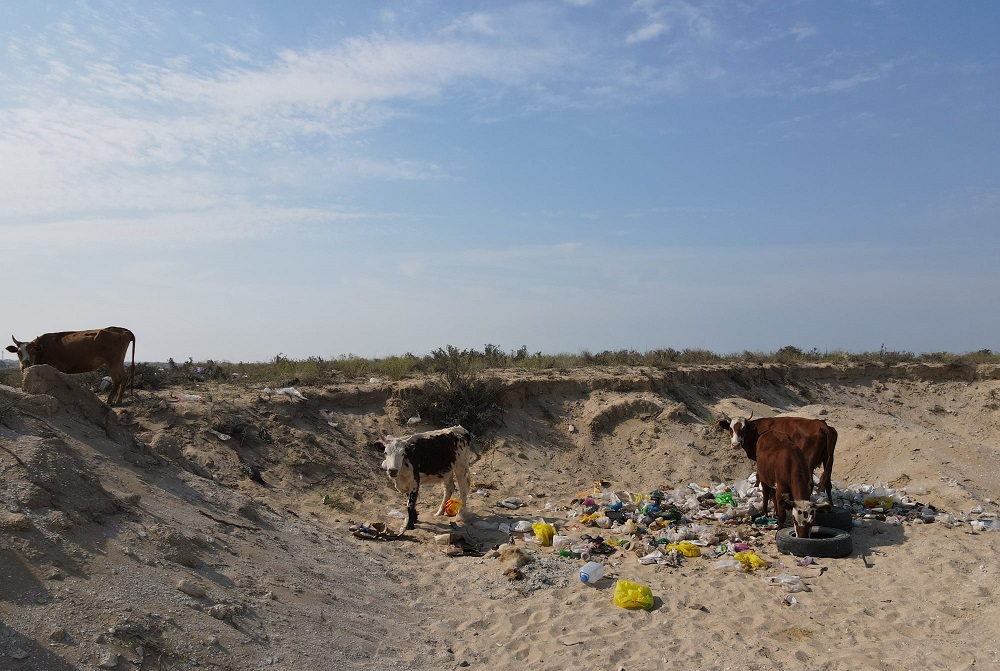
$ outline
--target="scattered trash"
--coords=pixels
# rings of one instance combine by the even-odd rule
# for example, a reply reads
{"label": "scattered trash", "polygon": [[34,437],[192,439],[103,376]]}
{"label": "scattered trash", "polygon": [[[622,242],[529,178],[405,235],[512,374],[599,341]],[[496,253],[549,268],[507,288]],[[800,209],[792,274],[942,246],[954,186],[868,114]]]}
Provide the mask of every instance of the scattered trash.
{"label": "scattered trash", "polygon": [[375,522],[351,526],[350,529],[355,537],[368,540],[384,540],[397,538],[397,534],[390,532],[384,522]]}
{"label": "scattered trash", "polygon": [[801,592],[807,592],[812,591],[810,587],[804,583],[800,577],[796,575],[780,574],[781,575],[764,577],[763,580],[767,585],[779,585],[785,587],[786,591],[790,593]]}
{"label": "scattered trash", "polygon": [[552,545],[552,540],[555,533],[555,527],[549,523],[541,522],[532,523],[531,529],[541,545],[547,547]]}
{"label": "scattered trash", "polygon": [[210,428],[206,430],[217,437],[222,441],[226,441],[230,440],[231,436]]}
{"label": "scattered trash", "polygon": [[747,572],[763,568],[768,568],[769,566],[754,550],[749,550],[744,552],[739,552],[734,555],[735,560],[739,560]]}
{"label": "scattered trash", "polygon": [[614,595],[614,603],[622,608],[631,609],[639,608],[651,611],[654,606],[654,601],[651,590],[649,587],[624,579],[619,579],[616,584]]}
{"label": "scattered trash", "polygon": [[462,506],[462,501],[454,498],[449,498],[444,504],[444,512],[446,516],[453,517],[457,515]]}
{"label": "scattered trash", "polygon": [[583,565],[580,570],[580,580],[585,584],[592,585],[594,584],[604,577],[605,571],[604,565],[598,562],[590,561]]}
{"label": "scattered trash", "polygon": [[195,394],[190,394],[184,393],[174,397],[179,401],[202,401],[202,396]]}
{"label": "scattered trash", "polygon": [[698,557],[701,555],[701,551],[699,547],[688,541],[680,541],[682,542],[667,545],[665,549],[669,551],[674,550],[686,557]]}
{"label": "scattered trash", "polygon": [[422,421],[419,413],[409,418],[408,417],[406,424],[410,426],[418,424]]}
{"label": "scattered trash", "polygon": [[787,594],[782,600],[782,604],[789,606],[796,604],[798,600],[791,594]]}
{"label": "scattered trash", "polygon": [[731,571],[740,570],[744,570],[744,564],[739,560],[732,558],[724,558],[713,563],[712,567],[717,569]]}
{"label": "scattered trash", "polygon": [[262,393],[268,396],[269,400],[272,395],[284,395],[289,397],[291,401],[302,400],[307,400],[306,397],[293,387],[286,387],[273,390],[266,386],[262,391]]}
{"label": "scattered trash", "polygon": [[334,421],[328,411],[320,409],[319,414],[324,420],[327,424],[333,428],[338,428],[338,423]]}

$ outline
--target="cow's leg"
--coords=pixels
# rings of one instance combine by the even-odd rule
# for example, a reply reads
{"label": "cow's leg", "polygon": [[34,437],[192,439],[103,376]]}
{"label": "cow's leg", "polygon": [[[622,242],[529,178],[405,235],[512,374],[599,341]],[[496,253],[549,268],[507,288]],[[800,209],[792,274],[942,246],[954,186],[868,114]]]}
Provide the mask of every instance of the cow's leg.
{"label": "cow's leg", "polygon": [[785,495],[779,487],[774,490],[774,498],[775,516],[777,519],[778,530],[784,528],[787,515],[786,516],[787,511],[783,499]]}
{"label": "cow's leg", "polygon": [[763,506],[761,516],[767,517],[767,514],[769,501],[774,494],[774,489],[773,489],[762,482],[761,484],[763,496]]}
{"label": "cow's leg", "polygon": [[454,477],[453,473],[449,473],[447,477],[442,482],[443,492],[443,496],[441,504],[435,515],[444,515],[447,501],[451,498],[454,491]]}
{"label": "cow's leg", "polygon": [[109,367],[109,374],[112,379],[113,384],[107,400],[109,405],[121,404],[124,395],[126,375],[124,365],[117,366],[113,365]]}
{"label": "cow's leg", "polygon": [[461,519],[468,520],[470,516],[470,512],[468,509],[468,494],[470,485],[468,474],[468,463],[459,463],[454,470],[454,475],[457,485],[462,506],[459,512]]}
{"label": "cow's leg", "polygon": [[824,465],[823,473],[821,477],[820,487],[826,491],[827,499],[831,506],[833,505],[832,488],[832,475],[833,457],[831,455]]}
{"label": "cow's leg", "polygon": [[403,530],[411,530],[415,528],[415,524],[417,521],[417,512],[416,507],[418,496],[418,488],[416,487],[408,494],[407,503],[407,521]]}

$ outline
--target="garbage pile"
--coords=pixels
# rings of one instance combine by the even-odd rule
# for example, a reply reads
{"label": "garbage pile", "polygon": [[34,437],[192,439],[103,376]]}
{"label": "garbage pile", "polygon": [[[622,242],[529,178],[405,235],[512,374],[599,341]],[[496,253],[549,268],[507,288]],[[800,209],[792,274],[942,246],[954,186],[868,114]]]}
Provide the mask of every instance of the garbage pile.
{"label": "garbage pile", "polygon": [[[688,559],[702,557],[716,560],[712,566],[723,569],[751,571],[768,566],[753,549],[772,539],[766,532],[778,529],[776,518],[761,516],[763,496],[754,473],[747,479],[728,484],[702,485],[693,482],[685,488],[637,494],[613,489],[608,482],[595,483],[593,490],[576,495],[565,509],[568,521],[560,530],[538,518],[499,525],[502,533],[523,534],[522,541],[552,548],[560,556],[588,561],[601,555],[634,554],[640,564],[678,566]],[[834,507],[850,514],[856,527],[874,519],[892,525],[936,523],[954,527],[969,523],[975,531],[1000,530],[1000,520],[981,506],[974,507],[967,513],[951,514],[921,502],[918,497],[928,493],[923,487],[894,489],[879,485],[853,485],[845,489],[834,488]],[[502,508],[513,511],[525,504],[512,496],[496,504]]]}
{"label": "garbage pile", "polygon": [[[928,494],[926,488],[918,486],[894,489],[878,485],[853,485],[844,490],[835,490],[834,494],[840,506],[851,512],[857,521],[878,520],[892,525],[937,523],[951,527],[970,525],[973,531],[1000,530],[1000,523],[995,512],[988,511],[985,506],[978,504],[970,508],[968,512],[949,513],[919,501],[918,497]],[[954,480],[942,477],[942,481],[951,486],[958,485]],[[985,499],[987,505],[993,500]]]}
{"label": "garbage pile", "polygon": [[[640,564],[679,567],[688,559],[699,557],[715,559],[717,568],[751,571],[768,566],[750,546],[763,544],[765,531],[777,529],[777,519],[759,516],[763,502],[762,493],[752,477],[729,485],[722,483],[712,486],[691,483],[687,488],[641,494],[612,490],[609,483],[597,483],[592,491],[580,494],[569,503],[567,514],[569,521],[559,530],[540,518],[534,521],[523,520],[498,526],[501,532],[521,535],[524,542],[550,547],[561,556],[589,562],[603,555],[633,555]],[[523,504],[516,499],[508,498],[496,504],[502,508],[515,509]]]}

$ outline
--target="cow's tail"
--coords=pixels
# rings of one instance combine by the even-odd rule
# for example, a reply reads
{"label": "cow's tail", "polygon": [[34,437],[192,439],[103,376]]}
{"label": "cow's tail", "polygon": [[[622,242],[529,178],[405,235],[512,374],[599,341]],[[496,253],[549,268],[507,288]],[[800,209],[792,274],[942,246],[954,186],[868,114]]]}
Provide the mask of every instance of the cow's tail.
{"label": "cow's tail", "polygon": [[130,398],[134,398],[134,386],[135,364],[135,351],[136,339],[134,333],[128,331],[131,337],[132,353],[132,357],[131,368],[129,374],[129,380]]}

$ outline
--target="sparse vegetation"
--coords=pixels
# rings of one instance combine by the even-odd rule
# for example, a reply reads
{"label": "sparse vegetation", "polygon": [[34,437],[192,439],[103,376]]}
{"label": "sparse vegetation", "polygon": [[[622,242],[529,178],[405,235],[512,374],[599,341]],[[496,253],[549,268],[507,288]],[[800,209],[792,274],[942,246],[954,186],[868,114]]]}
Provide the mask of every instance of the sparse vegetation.
{"label": "sparse vegetation", "polygon": [[[958,367],[1000,363],[1000,353],[987,349],[962,354],[939,352],[915,354],[908,351],[887,349],[884,345],[876,352],[853,353],[837,350],[822,352],[816,348],[805,350],[793,345],[784,346],[773,352],[744,351],[739,353],[721,354],[698,348],[679,350],[667,348],[642,352],[630,349],[593,352],[585,350],[577,354],[529,352],[526,345],[507,353],[496,345],[486,344],[482,350],[457,348],[449,345],[422,356],[410,353],[370,359],[351,354],[328,360],[317,356],[295,361],[280,352],[269,362],[196,362],[191,359],[179,364],[170,358],[166,364],[136,363],[135,389],[154,390],[185,383],[228,380],[276,387],[298,385],[319,385],[376,377],[394,381],[429,373],[443,373],[447,385],[467,386],[474,375],[493,369],[566,370],[595,366],[629,366],[665,369],[688,365],[782,364],[787,365],[827,363],[888,366],[907,363],[944,364]],[[20,387],[21,374],[17,367],[0,368],[0,383]],[[97,386],[107,369],[85,374],[83,383]]]}

